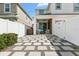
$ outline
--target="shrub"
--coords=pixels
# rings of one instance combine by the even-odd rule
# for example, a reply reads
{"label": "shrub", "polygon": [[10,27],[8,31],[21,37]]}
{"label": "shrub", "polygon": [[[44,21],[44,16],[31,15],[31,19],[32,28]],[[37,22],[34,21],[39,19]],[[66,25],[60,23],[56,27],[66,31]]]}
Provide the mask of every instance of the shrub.
{"label": "shrub", "polygon": [[13,45],[13,44],[17,42],[17,34],[11,33],[10,33],[6,35],[7,37],[7,43],[6,41],[7,46]]}
{"label": "shrub", "polygon": [[0,50],[7,47],[4,40],[3,35],[0,35]]}
{"label": "shrub", "polygon": [[0,50],[7,47],[12,45],[16,43],[17,41],[17,34],[13,33],[7,33],[9,34],[4,34],[0,35]]}

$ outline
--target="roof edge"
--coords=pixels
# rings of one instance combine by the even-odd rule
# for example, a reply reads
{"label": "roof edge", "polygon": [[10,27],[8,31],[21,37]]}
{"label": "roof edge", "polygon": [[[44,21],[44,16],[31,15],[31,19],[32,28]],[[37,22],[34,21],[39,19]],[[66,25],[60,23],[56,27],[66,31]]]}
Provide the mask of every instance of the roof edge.
{"label": "roof edge", "polygon": [[40,8],[38,9],[34,9],[37,10],[47,10],[47,8]]}
{"label": "roof edge", "polygon": [[32,20],[32,19],[28,14],[22,7],[18,2],[17,4],[24,13]]}

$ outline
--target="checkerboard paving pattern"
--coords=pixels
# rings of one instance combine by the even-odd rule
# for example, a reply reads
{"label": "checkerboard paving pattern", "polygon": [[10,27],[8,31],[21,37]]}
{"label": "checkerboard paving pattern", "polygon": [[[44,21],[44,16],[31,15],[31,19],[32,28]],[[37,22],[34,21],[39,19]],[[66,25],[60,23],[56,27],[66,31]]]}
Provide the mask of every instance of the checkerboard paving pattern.
{"label": "checkerboard paving pattern", "polygon": [[38,46],[38,50],[47,50],[47,46]]}
{"label": "checkerboard paving pattern", "polygon": [[41,56],[41,52],[30,52],[28,56]]}
{"label": "checkerboard paving pattern", "polygon": [[58,54],[54,51],[50,51],[52,52],[48,51],[45,51],[45,56],[58,56]]}
{"label": "checkerboard paving pattern", "polygon": [[23,56],[27,53],[25,52],[15,52],[11,55],[14,56]]}
{"label": "checkerboard paving pattern", "polygon": [[11,50],[22,50],[24,47],[25,46],[16,46]]}
{"label": "checkerboard paving pattern", "polygon": [[75,55],[71,52],[63,52],[65,51],[59,53],[63,56],[73,56]]}
{"label": "checkerboard paving pattern", "polygon": [[34,45],[41,45],[41,43],[34,43]]}
{"label": "checkerboard paving pattern", "polygon": [[31,45],[33,43],[25,43],[22,45]]}
{"label": "checkerboard paving pattern", "polygon": [[54,35],[28,35],[24,37],[23,36],[20,40],[20,38],[18,39],[18,43],[17,43],[10,47],[6,49],[1,51],[0,54],[0,56],[79,56],[79,48],[75,45],[65,40],[61,39],[58,37]]}
{"label": "checkerboard paving pattern", "polygon": [[23,50],[35,50],[35,46],[28,46]]}
{"label": "checkerboard paving pattern", "polygon": [[15,43],[17,44],[13,44],[16,45],[22,45],[22,43]]}
{"label": "checkerboard paving pattern", "polygon": [[54,40],[50,40],[49,38],[50,43],[51,41],[52,46],[54,46],[55,50],[59,56],[79,56],[79,48],[76,47],[79,47],[74,44],[70,42],[63,39],[61,39],[58,37],[57,36],[54,36],[50,38]]}
{"label": "checkerboard paving pattern", "polygon": [[51,43],[43,43],[43,45],[51,45]]}

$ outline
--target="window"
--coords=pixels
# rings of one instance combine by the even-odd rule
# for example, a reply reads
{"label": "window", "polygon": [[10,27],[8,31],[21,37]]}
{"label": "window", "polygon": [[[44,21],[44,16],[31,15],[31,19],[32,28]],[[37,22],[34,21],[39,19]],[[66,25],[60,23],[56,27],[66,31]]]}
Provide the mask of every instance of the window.
{"label": "window", "polygon": [[40,15],[44,14],[44,10],[39,10],[39,13]]}
{"label": "window", "polygon": [[79,11],[79,3],[74,3],[74,11]]}
{"label": "window", "polygon": [[4,12],[11,12],[11,4],[6,3],[5,5],[4,3]]}
{"label": "window", "polygon": [[56,9],[60,10],[61,8],[61,3],[56,3]]}

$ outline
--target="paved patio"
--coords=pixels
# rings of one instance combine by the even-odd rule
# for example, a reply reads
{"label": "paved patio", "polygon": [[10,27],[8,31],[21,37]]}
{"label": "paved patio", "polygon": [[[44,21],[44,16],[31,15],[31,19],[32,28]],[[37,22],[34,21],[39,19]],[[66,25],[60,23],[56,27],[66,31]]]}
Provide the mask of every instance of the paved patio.
{"label": "paved patio", "polygon": [[0,52],[0,56],[79,56],[79,48],[75,45],[65,40],[58,38],[59,37],[52,35],[54,36],[50,35],[28,35],[22,38],[18,39],[18,43],[14,44],[13,46],[9,47],[8,48],[3,50],[3,51]]}

